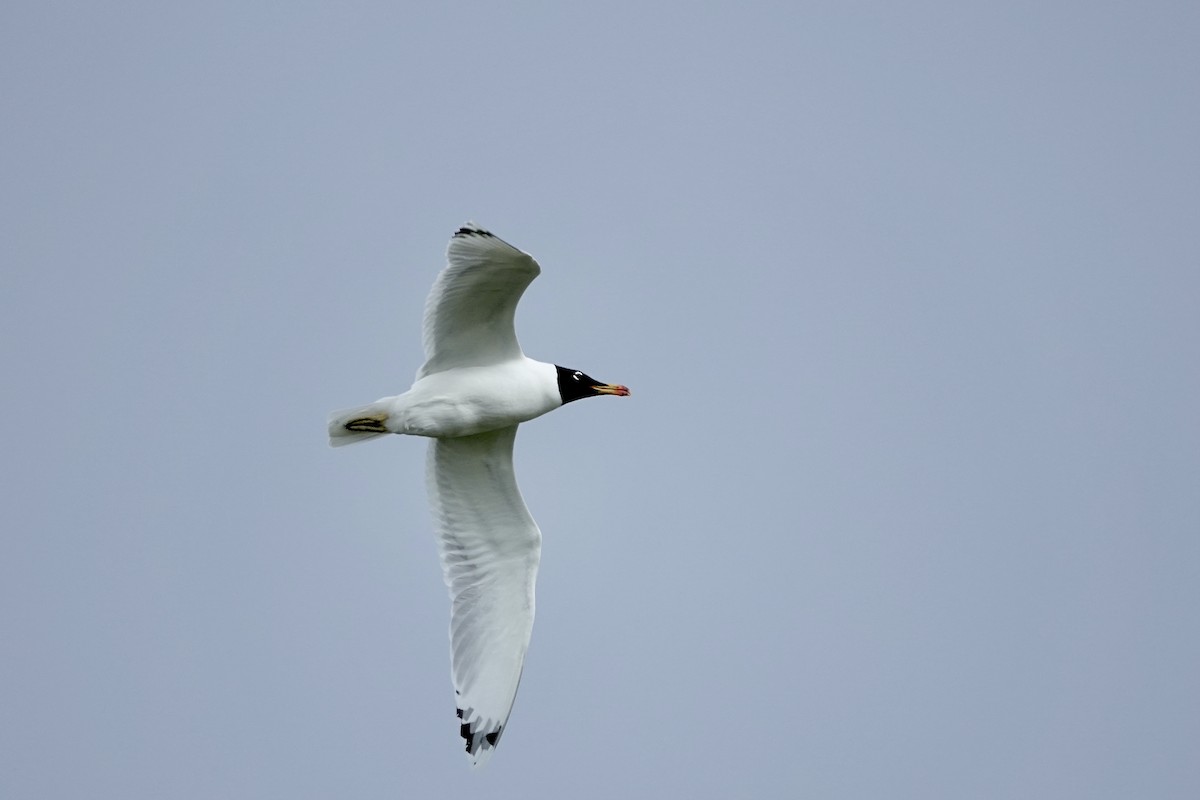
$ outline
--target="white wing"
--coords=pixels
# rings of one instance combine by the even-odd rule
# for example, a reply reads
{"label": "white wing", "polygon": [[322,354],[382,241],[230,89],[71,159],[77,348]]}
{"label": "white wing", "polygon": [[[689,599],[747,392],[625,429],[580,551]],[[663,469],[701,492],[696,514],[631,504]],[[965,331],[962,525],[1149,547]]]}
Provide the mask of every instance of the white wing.
{"label": "white wing", "polygon": [[428,453],[427,476],[445,580],[453,602],[450,629],[453,683],[468,757],[474,767],[490,758],[507,721],[517,690],[534,619],[534,584],[540,556],[541,535],[517,488],[511,458],[517,427],[513,426],[467,437],[432,439]]}
{"label": "white wing", "polygon": [[447,264],[436,280],[426,303],[423,325],[423,339],[426,361],[416,378],[457,367],[482,366],[520,357],[522,353],[514,329],[515,309],[524,290],[540,272],[540,267],[532,257],[468,222],[454,234],[447,249]]}

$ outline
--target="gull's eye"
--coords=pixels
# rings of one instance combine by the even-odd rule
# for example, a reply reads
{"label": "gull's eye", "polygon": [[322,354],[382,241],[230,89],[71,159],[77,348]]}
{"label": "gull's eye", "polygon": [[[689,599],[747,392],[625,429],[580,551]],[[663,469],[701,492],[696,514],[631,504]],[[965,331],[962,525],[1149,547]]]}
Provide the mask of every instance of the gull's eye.
{"label": "gull's eye", "polygon": [[578,381],[582,378],[583,373],[580,371],[575,371],[573,374],[573,378]]}

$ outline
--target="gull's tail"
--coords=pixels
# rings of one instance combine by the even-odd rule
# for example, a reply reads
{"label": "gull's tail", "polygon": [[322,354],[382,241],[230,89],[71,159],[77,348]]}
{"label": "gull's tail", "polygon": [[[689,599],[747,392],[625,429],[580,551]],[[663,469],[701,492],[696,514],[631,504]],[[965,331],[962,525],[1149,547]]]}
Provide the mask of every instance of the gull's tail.
{"label": "gull's tail", "polygon": [[328,425],[329,444],[336,447],[362,442],[390,433],[386,426],[392,398],[386,398],[368,405],[336,411],[329,414]]}

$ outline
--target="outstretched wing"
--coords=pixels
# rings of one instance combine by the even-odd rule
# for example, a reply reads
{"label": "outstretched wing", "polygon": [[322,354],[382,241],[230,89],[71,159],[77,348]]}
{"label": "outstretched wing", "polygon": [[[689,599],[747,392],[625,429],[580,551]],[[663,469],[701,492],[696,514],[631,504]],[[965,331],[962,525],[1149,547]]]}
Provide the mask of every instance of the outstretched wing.
{"label": "outstretched wing", "polygon": [[540,556],[541,535],[518,490],[513,471],[512,453],[517,427],[513,426],[472,436],[432,440],[428,451],[427,476],[445,580],[452,600],[450,631],[453,679],[466,752],[473,766],[484,764],[491,755],[506,724],[517,691],[534,619],[534,584]]}
{"label": "outstretched wing", "polygon": [[482,366],[520,357],[522,353],[514,329],[515,309],[524,290],[540,272],[540,267],[532,257],[471,223],[467,223],[452,236],[447,251],[447,265],[437,277],[426,303],[423,325],[423,339],[426,361],[416,377],[459,367]]}

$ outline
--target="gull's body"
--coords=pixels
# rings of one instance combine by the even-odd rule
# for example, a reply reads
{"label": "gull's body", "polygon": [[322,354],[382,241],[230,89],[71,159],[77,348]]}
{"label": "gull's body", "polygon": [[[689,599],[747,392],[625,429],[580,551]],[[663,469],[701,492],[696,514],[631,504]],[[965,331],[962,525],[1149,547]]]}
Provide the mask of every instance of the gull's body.
{"label": "gull's body", "polygon": [[523,357],[489,366],[475,366],[434,373],[418,379],[410,390],[398,396],[376,402],[387,405],[387,418],[384,423],[387,432],[441,438],[466,436],[528,421],[561,405],[556,383],[556,366]]}
{"label": "gull's body", "polygon": [[601,394],[628,395],[626,387],[600,383],[581,372],[526,358],[517,341],[512,321],[520,295],[541,270],[532,257],[469,223],[451,238],[445,266],[427,300],[423,329],[426,360],[409,392],[330,415],[330,444],[340,446],[392,433],[430,437],[426,474],[445,579],[451,595],[451,656],[461,732],[471,764],[479,766],[489,758],[508,719],[520,677],[534,618],[534,586],[540,555],[541,534],[520,495],[512,468],[512,450],[518,425],[574,400]]}

